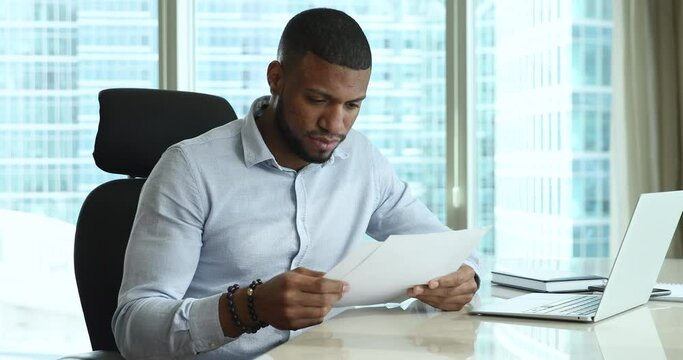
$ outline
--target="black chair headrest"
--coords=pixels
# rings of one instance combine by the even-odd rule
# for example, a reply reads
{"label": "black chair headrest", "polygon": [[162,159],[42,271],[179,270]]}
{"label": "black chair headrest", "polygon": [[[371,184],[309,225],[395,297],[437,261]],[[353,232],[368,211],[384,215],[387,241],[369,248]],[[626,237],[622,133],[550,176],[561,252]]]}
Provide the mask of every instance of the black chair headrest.
{"label": "black chair headrest", "polygon": [[232,107],[224,98],[206,94],[168,90],[119,88],[102,90],[98,97],[100,105],[100,120],[93,155],[96,165],[104,171],[137,177],[147,177],[162,154],[168,147],[183,140],[197,136],[211,129],[236,119],[236,115]]}

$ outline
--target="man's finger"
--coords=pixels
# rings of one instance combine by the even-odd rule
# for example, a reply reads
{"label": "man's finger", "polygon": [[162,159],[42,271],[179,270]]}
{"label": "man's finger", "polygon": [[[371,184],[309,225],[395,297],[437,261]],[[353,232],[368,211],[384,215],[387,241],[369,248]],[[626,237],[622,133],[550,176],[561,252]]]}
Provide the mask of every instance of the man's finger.
{"label": "man's finger", "polygon": [[421,293],[415,297],[426,297],[424,296],[435,297],[448,298],[461,295],[474,294],[476,290],[476,282],[474,285],[470,285],[464,284],[458,287],[453,287],[447,288],[443,287],[432,289],[425,288]]}
{"label": "man's finger", "polygon": [[474,296],[474,294],[465,294],[452,297],[446,297],[446,298],[438,296],[423,296],[415,297],[419,300],[431,304],[465,304],[470,302]]}
{"label": "man's finger", "polygon": [[437,288],[430,289],[429,287],[422,285],[413,287],[408,290],[407,295],[412,297],[425,296],[436,296],[449,297],[458,295],[463,294],[475,293],[477,289],[476,282],[473,278],[471,280],[454,287],[449,287],[441,286]]}
{"label": "man's finger", "polygon": [[342,294],[348,291],[349,286],[346,282],[338,280],[334,280],[323,278],[316,278],[314,279],[308,279],[309,281],[302,282],[299,287],[299,290],[303,292],[316,294],[325,293],[335,293]]}
{"label": "man's finger", "polygon": [[432,282],[437,282],[439,287],[451,287],[455,286],[474,278],[475,271],[470,267],[466,265],[463,265],[456,271],[448,274],[431,280],[428,284]]}
{"label": "man's finger", "polygon": [[461,309],[467,304],[471,302],[473,296],[468,296],[464,295],[460,296],[446,299],[438,297],[418,297],[419,300],[434,307],[438,308],[442,310],[452,311],[456,311]]}
{"label": "man's finger", "polygon": [[286,317],[290,319],[306,319],[310,321],[321,320],[330,311],[331,307],[304,306],[295,306],[297,307],[292,307],[285,310]]}
{"label": "man's finger", "polygon": [[425,286],[423,285],[417,285],[407,289],[407,296],[411,297],[415,297],[424,293],[424,290]]}
{"label": "man's finger", "polygon": [[424,288],[424,289],[421,294],[418,295],[418,297],[446,297],[454,295],[456,295],[457,294],[453,293],[456,288],[447,288],[442,287],[434,289]]}
{"label": "man's finger", "polygon": [[303,267],[299,267],[291,271],[298,273],[299,274],[300,274],[313,277],[322,277],[326,274],[323,272],[313,270]]}
{"label": "man's finger", "polygon": [[296,281],[300,290],[305,292],[316,293],[337,293],[335,292],[343,293],[347,292],[349,288],[348,283],[339,280],[335,280],[324,278],[325,273],[309,269],[302,267],[292,270],[292,272],[308,277],[312,277],[314,279],[306,278],[298,278]]}
{"label": "man's finger", "polygon": [[302,297],[298,303],[300,305],[306,307],[331,307],[335,304],[341,299],[342,295],[341,293],[322,293],[318,294],[308,293],[302,293]]}
{"label": "man's finger", "polygon": [[455,296],[463,294],[474,294],[477,290],[476,282],[473,279],[454,287],[440,287],[435,289],[431,289],[425,288],[422,295],[431,295],[449,297]]}

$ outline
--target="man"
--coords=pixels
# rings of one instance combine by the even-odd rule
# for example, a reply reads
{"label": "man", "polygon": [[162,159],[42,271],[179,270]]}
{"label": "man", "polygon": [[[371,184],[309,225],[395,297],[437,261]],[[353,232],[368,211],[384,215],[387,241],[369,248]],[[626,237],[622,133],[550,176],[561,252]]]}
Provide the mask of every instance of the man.
{"label": "man", "polygon": [[[126,358],[251,358],[288,339],[290,331],[319,323],[348,289],[348,284],[323,276],[367,234],[380,241],[392,234],[448,231],[425,206],[415,199],[368,139],[351,129],[365,97],[371,71],[371,56],[368,42],[359,25],[345,13],[329,9],[312,9],[294,16],[284,29],[278,49],[278,60],[268,64],[267,75],[271,96],[257,99],[245,117],[168,148],[145,183],[127,250],[118,307],[112,324],[118,346]],[[407,290],[407,294],[443,310],[458,310],[470,301],[477,288],[473,268],[477,259],[471,258],[455,272]]]}

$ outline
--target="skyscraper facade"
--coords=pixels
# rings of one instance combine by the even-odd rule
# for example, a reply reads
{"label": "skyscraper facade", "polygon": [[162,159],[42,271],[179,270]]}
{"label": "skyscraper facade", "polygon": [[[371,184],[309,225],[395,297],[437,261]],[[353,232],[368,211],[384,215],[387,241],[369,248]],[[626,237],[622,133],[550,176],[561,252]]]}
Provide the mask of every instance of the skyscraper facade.
{"label": "skyscraper facade", "polygon": [[87,336],[73,278],[73,245],[74,225],[84,198],[94,187],[115,176],[97,169],[92,158],[93,145],[98,122],[97,92],[112,87],[158,87],[157,0],[0,0],[0,214],[0,282],[3,286],[0,308],[0,358],[53,359],[66,353],[87,350]]}
{"label": "skyscraper facade", "polygon": [[18,1],[1,0],[0,6],[0,146],[0,208],[41,214],[74,224],[84,196],[95,186],[112,177],[95,167],[91,156],[98,119],[97,91],[105,88],[119,86],[136,87],[156,87],[158,82],[157,19],[157,0],[96,1],[52,0]]}
{"label": "skyscraper facade", "polygon": [[[477,87],[475,104],[480,148],[476,155],[480,157],[478,183],[481,188],[478,215],[495,226],[495,252],[498,257],[562,258],[581,256],[607,256],[609,237],[609,149],[611,93],[611,1],[529,1],[514,2],[474,1],[475,31],[475,55],[478,62],[474,80]],[[492,182],[494,190],[492,194],[486,191]],[[490,220],[488,210],[492,207],[494,217]],[[485,166],[492,160],[492,168]]]}
{"label": "skyscraper facade", "polygon": [[[469,77],[474,93],[468,96],[476,102],[470,111],[470,154],[472,174],[472,181],[468,189],[471,194],[471,198],[475,205],[474,212],[470,215],[475,226],[484,227],[494,225],[495,221],[494,211],[495,205],[495,182],[496,174],[494,165],[495,125],[495,97],[496,93],[495,78],[496,41],[495,4],[495,0],[478,0],[470,2],[469,16],[471,33],[469,38],[472,43],[471,52],[468,57],[474,71]],[[489,231],[482,240],[480,248],[484,254],[495,254],[495,231]]]}

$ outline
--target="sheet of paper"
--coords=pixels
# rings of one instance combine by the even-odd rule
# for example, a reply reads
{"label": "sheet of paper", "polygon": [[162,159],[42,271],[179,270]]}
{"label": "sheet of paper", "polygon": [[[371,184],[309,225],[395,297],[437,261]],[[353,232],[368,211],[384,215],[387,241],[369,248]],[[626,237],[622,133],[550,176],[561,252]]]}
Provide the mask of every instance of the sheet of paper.
{"label": "sheet of paper", "polygon": [[455,271],[476,248],[480,240],[488,229],[481,229],[470,229],[429,234],[405,235],[392,235],[386,241],[366,244],[355,249],[343,260],[326,274],[326,278],[343,280],[349,283],[350,290],[335,306],[353,306],[388,303],[402,297],[410,286],[424,284],[431,279]]}

